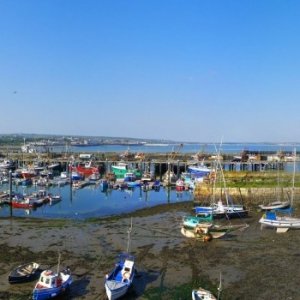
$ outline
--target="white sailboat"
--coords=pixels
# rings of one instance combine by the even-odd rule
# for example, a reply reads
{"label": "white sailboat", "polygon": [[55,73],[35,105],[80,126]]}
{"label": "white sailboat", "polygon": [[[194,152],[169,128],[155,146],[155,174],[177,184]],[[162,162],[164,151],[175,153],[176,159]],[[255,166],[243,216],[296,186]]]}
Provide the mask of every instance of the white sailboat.
{"label": "white sailboat", "polygon": [[[277,193],[277,199],[274,201],[264,204],[259,205],[259,208],[264,211],[273,210],[284,209],[290,207],[291,201],[290,203],[290,199],[285,200],[284,198],[283,200],[283,195],[279,195],[281,194],[278,192]],[[279,173],[276,175],[278,175],[277,177],[279,180]],[[279,170],[280,169],[276,170],[279,171]],[[279,186],[279,181],[278,184]]]}
{"label": "white sailboat", "polygon": [[[219,160],[217,160],[216,171],[218,168],[220,173],[224,188],[224,192],[226,203],[225,205],[222,201],[222,195],[216,203],[215,192],[216,176],[213,182],[213,200],[210,206],[198,206],[194,207],[196,215],[201,215],[209,213],[212,213],[214,218],[227,218],[227,219],[240,217],[239,218],[248,216],[248,211],[243,205],[239,204],[233,204],[232,199],[228,193],[222,164]],[[218,156],[221,152],[217,152]],[[217,174],[217,172],[214,173]]]}
{"label": "white sailboat", "polygon": [[[267,211],[261,218],[258,222],[264,226],[276,228],[277,232],[278,233],[282,233],[286,232],[290,229],[300,229],[300,218],[289,216],[278,216],[276,212],[274,211]],[[296,150],[294,150],[294,161],[293,174],[292,183],[291,202],[291,206],[292,206],[294,198],[295,175],[296,167]]]}

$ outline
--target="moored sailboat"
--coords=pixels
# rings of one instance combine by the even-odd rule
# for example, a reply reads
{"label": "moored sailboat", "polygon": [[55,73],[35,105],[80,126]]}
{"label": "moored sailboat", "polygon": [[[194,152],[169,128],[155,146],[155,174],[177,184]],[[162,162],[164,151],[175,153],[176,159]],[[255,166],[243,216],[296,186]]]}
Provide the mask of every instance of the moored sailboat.
{"label": "moored sailboat", "polygon": [[[268,211],[260,218],[259,223],[263,226],[265,226],[275,228],[278,233],[282,233],[286,232],[290,229],[300,229],[300,218],[291,216],[291,214],[287,216],[279,216],[276,211]],[[293,203],[294,197],[295,177],[296,167],[296,150],[294,150],[294,156],[293,154],[294,159],[293,170],[292,184],[291,199],[291,208]]]}

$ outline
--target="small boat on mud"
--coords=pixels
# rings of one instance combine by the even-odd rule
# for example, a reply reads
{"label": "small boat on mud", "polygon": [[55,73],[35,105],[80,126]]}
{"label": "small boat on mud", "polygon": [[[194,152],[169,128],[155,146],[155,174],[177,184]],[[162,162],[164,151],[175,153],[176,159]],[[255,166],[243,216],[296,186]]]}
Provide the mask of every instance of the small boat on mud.
{"label": "small boat on mud", "polygon": [[234,231],[238,230],[242,230],[248,227],[249,226],[248,224],[228,225],[223,225],[215,224],[207,222],[202,222],[204,223],[200,223],[194,228],[190,228],[183,226],[181,228],[181,233],[185,236],[189,238],[195,238],[204,241],[209,241],[213,239],[216,239],[224,237],[227,234]]}
{"label": "small boat on mud", "polygon": [[286,208],[290,207],[290,203],[291,204],[289,200],[285,201],[279,201],[279,200],[267,204],[263,204],[259,205],[259,208],[262,210],[274,210]]}
{"label": "small boat on mud", "polygon": [[109,300],[117,299],[125,295],[132,284],[135,274],[135,265],[134,256],[127,254],[129,253],[119,254],[119,259],[114,268],[112,272],[106,277],[105,284],[106,293]]}
{"label": "small boat on mud", "polygon": [[21,283],[31,281],[36,279],[40,274],[41,270],[40,271],[40,266],[38,263],[34,262],[30,262],[18,266],[11,271],[8,277],[8,282],[12,284],[17,283]]}
{"label": "small boat on mud", "polygon": [[217,300],[217,298],[209,291],[202,288],[198,288],[197,291],[195,288],[192,292],[192,300]]}
{"label": "small boat on mud", "polygon": [[33,294],[32,299],[35,300],[41,300],[53,298],[64,293],[69,289],[72,282],[72,278],[70,269],[68,267],[62,271],[59,270],[60,255],[59,260],[57,268],[57,272],[48,269],[43,271],[40,276],[39,280],[36,284],[33,290]]}
{"label": "small boat on mud", "polygon": [[117,299],[125,295],[130,288],[133,284],[133,281],[135,277],[136,272],[135,263],[135,257],[129,253],[130,243],[130,236],[132,228],[132,219],[131,221],[131,226],[127,232],[128,234],[127,251],[123,253],[119,254],[117,262],[109,275],[106,275],[105,286],[106,294],[109,300]]}

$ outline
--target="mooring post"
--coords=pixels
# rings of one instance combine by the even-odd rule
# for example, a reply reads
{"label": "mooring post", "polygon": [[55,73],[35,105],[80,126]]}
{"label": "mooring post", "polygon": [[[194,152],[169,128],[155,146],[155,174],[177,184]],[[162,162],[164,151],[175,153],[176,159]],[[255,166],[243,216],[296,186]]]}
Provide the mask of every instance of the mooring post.
{"label": "mooring post", "polygon": [[10,209],[10,215],[12,218],[12,170],[9,170],[9,193]]}

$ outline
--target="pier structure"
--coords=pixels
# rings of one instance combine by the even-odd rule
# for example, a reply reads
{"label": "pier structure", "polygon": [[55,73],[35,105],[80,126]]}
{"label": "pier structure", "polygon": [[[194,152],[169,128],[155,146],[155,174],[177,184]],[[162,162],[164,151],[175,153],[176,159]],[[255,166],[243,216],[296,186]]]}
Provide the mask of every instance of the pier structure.
{"label": "pier structure", "polygon": [[[119,153],[98,153],[89,153],[88,159],[92,159],[94,165],[99,167],[100,174],[104,175],[107,172],[111,171],[111,166],[120,162],[125,162],[131,167],[138,168],[143,172],[152,170],[156,176],[162,179],[162,177],[167,171],[171,171],[179,177],[182,172],[186,172],[189,165],[204,163],[203,164],[213,169],[216,167],[217,163],[217,158],[212,154],[205,155],[201,161],[191,159],[193,153],[182,153],[171,156],[167,153],[148,153],[138,158],[132,156],[127,158],[121,157]],[[257,172],[271,170],[284,170],[287,163],[288,165],[292,160],[285,160],[283,157],[279,158],[274,155],[277,153],[262,153],[258,156],[246,159],[235,154],[220,154],[221,159],[218,162],[222,166],[225,171],[246,171]],[[65,171],[71,163],[77,163],[85,161],[79,153],[56,153],[38,154],[14,152],[1,156],[4,158],[14,160],[16,168],[26,166],[32,165],[37,162],[43,166],[47,166],[54,163],[59,163],[61,167],[61,171]],[[299,161],[298,157],[296,160]]]}

